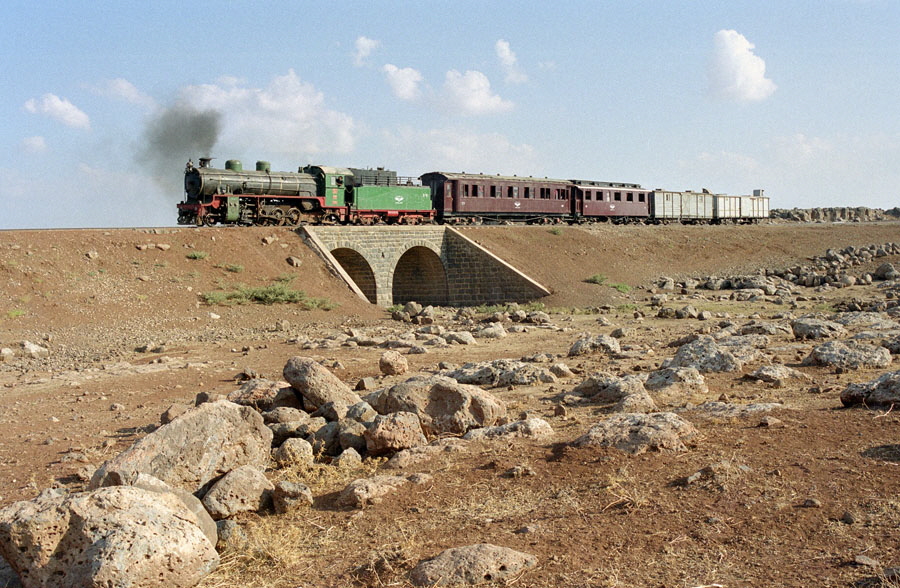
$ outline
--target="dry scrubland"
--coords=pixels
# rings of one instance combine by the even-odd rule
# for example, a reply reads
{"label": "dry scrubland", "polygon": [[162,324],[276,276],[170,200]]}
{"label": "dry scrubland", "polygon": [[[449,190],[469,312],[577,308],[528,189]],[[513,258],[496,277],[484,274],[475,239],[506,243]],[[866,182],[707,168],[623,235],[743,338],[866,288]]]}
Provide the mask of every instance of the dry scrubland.
{"label": "dry scrubland", "polygon": [[[899,223],[777,224],[747,227],[481,227],[464,232],[553,291],[543,302],[549,324],[503,321],[507,336],[466,345],[427,345],[425,354],[404,354],[410,372],[386,377],[378,368],[384,347],[343,344],[352,336],[377,342],[399,340],[420,326],[391,320],[388,313],[355,299],[287,229],[212,229],[1,232],[0,241],[0,346],[16,353],[1,363],[0,507],[31,498],[52,485],[82,490],[89,472],[153,430],[170,405],[192,403],[197,393],[229,394],[243,371],[278,381],[289,357],[313,357],[351,387],[361,378],[374,378],[377,389],[464,363],[529,357],[535,370],[564,362],[573,373],[553,381],[480,386],[504,403],[509,420],[541,417],[553,430],[546,437],[473,440],[398,471],[428,474],[427,483],[404,485],[380,502],[361,509],[340,506],[340,492],[354,479],[387,473],[387,456],[338,469],[324,457],[314,466],[279,467],[271,461],[265,474],[272,482],[297,481],[312,489],[313,505],[281,516],[270,512],[236,515],[247,541],[223,548],[219,566],[200,586],[405,586],[416,563],[449,548],[488,542],[536,556],[536,565],[499,583],[519,586],[899,586],[890,569],[900,565],[900,415],[888,407],[842,408],[842,390],[898,369],[896,359],[885,368],[801,364],[819,344],[875,331],[874,342],[897,337],[897,314],[853,315],[838,310],[888,301],[883,282],[837,289],[804,288],[737,301],[732,290],[659,290],[657,279],[743,275],[801,264],[832,249],[900,241]],[[654,372],[694,335],[750,337],[743,330],[766,339],[744,340],[737,370],[704,373],[705,387],[665,398],[651,392],[659,410],[673,410],[696,429],[683,450],[666,449],[633,455],[611,447],[578,447],[572,443],[617,410],[609,398],[577,391],[580,384],[599,371],[629,383]],[[212,292],[290,294],[301,289],[306,297],[291,304],[206,305]],[[460,317],[453,309],[437,309],[434,323],[451,331],[479,331],[495,308]],[[848,323],[824,339],[797,339],[790,324],[803,315]],[[584,335],[610,335],[618,329],[618,352],[599,345],[573,357],[568,351]],[[665,292],[663,307],[710,312],[709,320],[660,318],[650,300]],[[766,365],[785,365],[803,373],[772,383],[745,377]],[[888,261],[900,268],[900,255],[888,255],[848,269],[857,277]],[[46,348],[49,357],[22,357],[23,340]],[[770,403],[781,406],[755,413],[725,410]]]}

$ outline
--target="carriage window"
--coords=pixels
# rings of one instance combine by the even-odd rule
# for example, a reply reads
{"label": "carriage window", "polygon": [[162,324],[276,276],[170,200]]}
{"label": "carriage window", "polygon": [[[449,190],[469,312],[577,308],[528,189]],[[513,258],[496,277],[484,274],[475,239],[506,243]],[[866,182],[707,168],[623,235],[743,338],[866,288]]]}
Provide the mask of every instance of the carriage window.
{"label": "carriage window", "polygon": [[527,186],[524,189],[524,198],[527,199],[531,198],[531,187]]}
{"label": "carriage window", "polygon": [[614,200],[617,201],[621,201],[621,192],[614,192]]}
{"label": "carriage window", "polygon": [[483,196],[483,191],[480,185],[473,185],[473,197],[478,197]]}
{"label": "carriage window", "polygon": [[630,192],[626,194],[626,199],[628,202],[632,202],[633,200],[633,193]]}
{"label": "carriage window", "polygon": [[642,193],[638,195],[639,202],[645,202],[645,194]]}
{"label": "carriage window", "polygon": [[469,185],[463,185],[463,197],[469,197]]}
{"label": "carriage window", "polygon": [[592,195],[591,191],[585,191],[585,200],[590,200],[592,199]]}
{"label": "carriage window", "polygon": [[492,185],[490,189],[490,197],[495,198],[497,197],[497,186]]}
{"label": "carriage window", "polygon": [[507,197],[509,198],[513,198],[515,194],[515,188],[511,186],[507,188]]}

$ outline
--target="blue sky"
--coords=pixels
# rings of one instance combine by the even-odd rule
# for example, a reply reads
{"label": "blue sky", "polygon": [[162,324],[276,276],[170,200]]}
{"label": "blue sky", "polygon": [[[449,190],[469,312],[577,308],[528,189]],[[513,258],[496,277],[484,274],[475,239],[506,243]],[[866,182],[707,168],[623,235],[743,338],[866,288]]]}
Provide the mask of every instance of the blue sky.
{"label": "blue sky", "polygon": [[701,189],[738,194],[764,187],[773,208],[852,205],[888,208],[900,205],[900,3],[892,0],[549,2],[432,1],[428,2],[51,2],[8,0],[0,27],[0,112],[0,228],[166,226],[175,222],[185,160],[211,154],[219,167],[232,157],[251,167],[258,158],[272,162],[273,169],[292,170],[307,163],[362,167],[384,165],[406,176],[441,170],[637,182],[649,188]]}

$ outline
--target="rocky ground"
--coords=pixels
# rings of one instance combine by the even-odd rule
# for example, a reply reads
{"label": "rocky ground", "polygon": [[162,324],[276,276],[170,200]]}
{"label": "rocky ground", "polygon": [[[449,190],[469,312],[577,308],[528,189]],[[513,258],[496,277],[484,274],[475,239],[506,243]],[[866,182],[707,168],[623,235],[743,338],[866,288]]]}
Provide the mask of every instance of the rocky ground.
{"label": "rocky ground", "polygon": [[[388,467],[389,453],[351,467],[335,467],[327,455],[303,469],[268,463],[267,478],[306,484],[313,494],[313,506],[278,516],[269,512],[235,515],[247,540],[223,549],[220,564],[202,586],[288,586],[409,585],[417,563],[450,548],[486,543],[513,548],[534,561],[504,581],[520,586],[891,586],[900,584],[891,569],[900,566],[900,444],[897,412],[881,402],[846,409],[843,398],[871,398],[858,385],[895,371],[900,322],[896,276],[878,274],[886,262],[900,269],[900,253],[883,245],[900,241],[900,224],[889,222],[735,227],[484,227],[465,229],[470,236],[552,290],[539,317],[527,318],[538,307],[435,310],[432,325],[406,323],[354,298],[287,229],[193,229],[0,232],[0,348],[8,349],[0,366],[4,436],[0,444],[0,506],[31,498],[51,485],[83,490],[93,470],[154,429],[172,404],[192,404],[197,394],[230,394],[248,374],[279,381],[289,357],[311,357],[352,388],[363,378],[377,393],[414,375],[445,374],[476,385],[502,402],[509,422],[541,418],[550,428],[535,436],[505,435],[450,444],[398,471],[428,476],[360,509],[340,498],[352,480],[399,472]],[[637,453],[595,443],[605,432],[595,427],[621,414],[676,415],[694,431]],[[237,285],[291,284],[317,301],[308,305],[209,306],[202,295]],[[378,363],[389,346],[399,351],[410,367],[404,374],[384,375]],[[448,343],[447,331],[472,333],[475,344]],[[696,369],[701,377],[659,374],[668,365],[672,371]],[[524,360],[524,364],[469,365],[499,359]]]}

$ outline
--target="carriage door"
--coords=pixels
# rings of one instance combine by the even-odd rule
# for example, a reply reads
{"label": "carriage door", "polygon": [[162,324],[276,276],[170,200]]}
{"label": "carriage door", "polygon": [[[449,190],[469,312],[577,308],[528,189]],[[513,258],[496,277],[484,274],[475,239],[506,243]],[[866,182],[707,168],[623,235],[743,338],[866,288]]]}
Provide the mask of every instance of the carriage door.
{"label": "carriage door", "polygon": [[583,189],[573,186],[571,190],[572,191],[571,204],[571,213],[574,217],[578,217],[584,214],[584,194]]}

